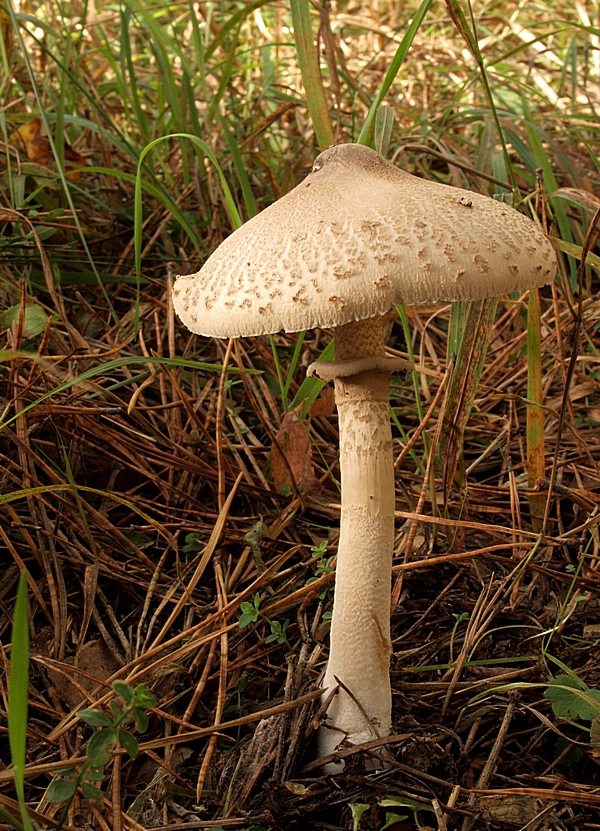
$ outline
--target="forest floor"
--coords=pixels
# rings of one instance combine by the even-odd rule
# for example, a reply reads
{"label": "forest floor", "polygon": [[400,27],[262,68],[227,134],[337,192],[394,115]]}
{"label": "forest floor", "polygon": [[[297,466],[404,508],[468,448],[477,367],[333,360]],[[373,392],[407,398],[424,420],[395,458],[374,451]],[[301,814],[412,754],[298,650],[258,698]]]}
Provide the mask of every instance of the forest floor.
{"label": "forest floor", "polygon": [[[392,624],[393,734],[367,748],[348,748],[343,773],[327,776],[315,762],[320,682],[326,661],[340,512],[337,421],[330,388],[305,376],[332,338],[328,330],[226,341],[191,335],[177,319],[170,299],[174,274],[194,272],[232,229],[231,211],[212,161],[187,139],[162,141],[141,160],[142,148],[165,135],[186,132],[204,139],[216,154],[243,220],[273,201],[306,176],[319,149],[306,105],[287,4],[210,2],[60,4],[30,1],[0,12],[3,41],[0,185],[1,418],[0,635],[0,830],[19,826],[6,716],[12,616],[21,572],[27,574],[30,648],[25,796],[36,827],[74,829],[362,829],[600,829],[600,551],[597,526],[600,502],[600,316],[597,243],[600,38],[597,3],[476,8],[474,21],[496,107],[497,122],[475,60],[444,4],[431,4],[387,97],[395,115],[386,155],[412,174],[480,192],[522,198],[520,208],[543,223],[561,259],[555,286],[498,300],[489,327],[452,305],[393,309],[385,319],[389,354],[412,356],[418,370],[393,379],[391,406],[397,487]],[[332,2],[311,8],[335,141],[355,141],[415,10],[392,2]],[[48,786],[81,773],[95,728],[76,716],[82,706],[119,715],[114,680],[150,690],[132,759],[123,738],[104,766],[98,801],[77,789],[67,808],[49,801]],[[490,339],[484,361],[462,385],[447,381],[451,355],[471,336]],[[386,747],[390,758],[386,769],[369,773],[366,760]],[[135,217],[135,180],[140,161],[143,212]],[[539,302],[540,332],[528,325],[528,307]],[[448,425],[457,426],[460,443],[450,442]]]}

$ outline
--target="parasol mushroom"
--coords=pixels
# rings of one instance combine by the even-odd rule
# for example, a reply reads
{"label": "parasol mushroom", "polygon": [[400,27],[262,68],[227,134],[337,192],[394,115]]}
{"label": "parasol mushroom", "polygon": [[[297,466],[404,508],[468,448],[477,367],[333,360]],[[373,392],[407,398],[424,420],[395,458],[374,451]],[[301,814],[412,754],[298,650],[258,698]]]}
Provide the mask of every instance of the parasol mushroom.
{"label": "parasol mushroom", "polygon": [[392,442],[389,412],[389,376],[406,363],[386,357],[381,316],[394,306],[484,298],[551,283],[556,269],[554,250],[534,223],[510,207],[488,197],[416,178],[398,169],[367,146],[349,144],[332,147],[318,156],[309,175],[301,184],[228,237],[197,274],[178,277],[173,292],[175,309],[185,325],[198,334],[224,338],[335,327],[335,361],[312,363],[309,373],[334,382],[339,419],[341,487],[341,521],[330,651],[323,687],[329,692],[338,686],[319,736],[319,756],[330,755],[343,740],[358,744],[391,732],[390,641],[390,598],[395,504]]}

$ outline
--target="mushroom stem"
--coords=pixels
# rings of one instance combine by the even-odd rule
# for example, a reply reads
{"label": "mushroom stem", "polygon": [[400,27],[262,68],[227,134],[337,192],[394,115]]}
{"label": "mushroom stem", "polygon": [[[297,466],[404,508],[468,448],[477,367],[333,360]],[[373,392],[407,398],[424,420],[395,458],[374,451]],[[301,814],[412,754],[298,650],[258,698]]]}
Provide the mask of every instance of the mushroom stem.
{"label": "mushroom stem", "polygon": [[[390,650],[390,602],[392,557],[394,536],[394,475],[389,408],[389,371],[379,371],[369,368],[351,376],[335,378],[335,391],[339,420],[341,482],[341,525],[336,572],[335,596],[331,627],[330,652],[324,683],[328,693],[340,681],[351,694],[340,686],[328,709],[326,725],[321,728],[319,736],[319,756],[329,755],[343,739],[358,744],[389,733],[391,726],[391,691],[389,675]],[[385,355],[381,317],[340,326],[336,330],[336,361],[360,360]]]}

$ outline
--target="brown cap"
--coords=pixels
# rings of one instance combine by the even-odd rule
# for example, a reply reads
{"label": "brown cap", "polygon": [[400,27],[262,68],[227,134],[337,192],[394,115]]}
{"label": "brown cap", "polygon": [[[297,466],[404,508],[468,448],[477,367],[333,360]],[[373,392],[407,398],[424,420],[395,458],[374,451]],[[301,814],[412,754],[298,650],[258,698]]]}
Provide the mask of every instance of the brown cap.
{"label": "brown cap", "polygon": [[549,284],[553,280],[557,261],[552,247],[535,223],[505,204],[479,194],[423,180],[402,171],[366,146],[349,144],[329,148],[316,159],[312,171],[302,183],[229,236],[197,274],[177,278],[173,293],[175,309],[186,326],[196,333],[218,337],[235,337],[336,326],[382,314],[399,303],[408,305],[482,298]]}

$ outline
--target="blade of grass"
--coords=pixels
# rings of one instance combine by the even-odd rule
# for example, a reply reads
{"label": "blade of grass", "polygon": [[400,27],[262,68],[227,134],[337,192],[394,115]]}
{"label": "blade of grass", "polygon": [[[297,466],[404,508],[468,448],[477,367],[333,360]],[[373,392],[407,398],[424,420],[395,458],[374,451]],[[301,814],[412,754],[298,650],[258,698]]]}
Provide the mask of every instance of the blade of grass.
{"label": "blade of grass", "polygon": [[[300,417],[305,418],[310,407],[318,397],[325,384],[322,380],[316,377],[305,378],[291,404],[289,408],[296,409],[301,403],[303,405]],[[333,360],[335,353],[335,343],[333,338],[319,356],[318,360]]]}
{"label": "blade of grass", "polygon": [[285,383],[283,377],[283,371],[282,369],[276,342],[273,334],[269,334],[270,345],[274,360],[274,362],[282,399],[282,407],[284,412],[288,410],[287,403],[287,398],[285,394]]}
{"label": "blade of grass", "polygon": [[[411,362],[415,363],[415,358],[408,318],[405,306],[397,306],[396,309],[400,319],[402,327],[408,355]],[[421,401],[421,391],[419,385],[419,377],[418,372],[414,371],[406,375],[411,376],[414,393],[414,398],[419,422],[423,422],[424,414]],[[405,443],[408,443],[409,438],[405,430],[393,409],[390,407],[392,419],[400,432]],[[411,449],[410,455],[422,476],[425,475],[426,463],[418,458],[414,449]],[[430,444],[425,430],[422,435],[423,444],[424,458],[428,459]]]}
{"label": "blade of grass", "polygon": [[334,135],[322,81],[318,54],[313,34],[310,16],[310,5],[308,0],[291,0],[291,8],[294,36],[302,79],[306,94],[308,108],[319,147],[323,150],[334,144]]}
{"label": "blade of grass", "polygon": [[508,149],[491,88],[484,59],[479,47],[476,24],[472,6],[470,0],[467,0],[472,30],[470,27],[458,0],[446,0],[446,5],[452,20],[474,58],[479,69],[486,96],[495,125],[513,191],[514,195],[518,197],[519,192]]}
{"label": "blade of grass", "polygon": [[[415,363],[415,358],[408,318],[405,306],[397,306],[396,309],[400,319],[403,331],[409,358],[411,362]],[[419,421],[423,420],[424,413],[421,404],[421,400],[418,376],[418,372],[411,372],[412,379],[415,392],[415,399]],[[423,436],[426,452],[427,450],[427,441],[425,435]]]}
{"label": "blade of grass", "polygon": [[[545,188],[550,195],[549,197],[561,237],[565,242],[573,243],[573,237],[566,207],[563,201],[552,197],[553,193],[559,188],[552,166],[544,147],[544,137],[535,124],[527,101],[523,98],[523,106],[525,114],[524,126],[538,165],[542,169]],[[577,267],[574,259],[569,255],[568,259],[570,270],[570,281],[572,290],[575,291],[577,284]]]}
{"label": "blade of grass", "polygon": [[222,130],[228,145],[239,181],[246,210],[248,217],[251,218],[257,214],[257,208],[246,167],[235,136],[227,123],[226,119],[219,113],[218,115]]}
{"label": "blade of grass", "polygon": [[288,395],[291,383],[300,359],[302,347],[306,333],[303,331],[298,334],[293,355],[288,369],[287,378],[284,387],[284,399],[287,404]]}
{"label": "blade of grass", "polygon": [[[115,322],[120,327],[120,320],[97,270],[94,259],[88,245],[72,196],[64,166],[57,163],[57,169],[64,193],[75,224],[77,228],[80,241],[90,263],[91,268],[95,275],[101,292]],[[19,43],[41,118],[47,134],[47,138],[54,158],[58,161],[58,156],[55,142],[52,136],[46,110],[44,106],[33,68],[29,57],[29,53],[25,45],[18,19],[12,4],[11,0],[7,0],[7,6]]]}
{"label": "blade of grass", "polygon": [[392,106],[383,102],[377,111],[375,124],[374,135],[375,150],[383,157],[387,156],[394,123],[394,111]]}
{"label": "blade of grass", "polygon": [[[58,99],[56,108],[54,142],[55,141],[56,164],[59,169],[64,169],[65,165],[65,124],[64,119],[66,107],[67,89],[70,82],[69,77],[66,73],[62,73],[60,79],[60,86]],[[66,66],[69,66],[71,59],[72,40],[68,32],[65,35],[65,48],[64,61]]]}
{"label": "blade of grass", "polygon": [[434,0],[422,0],[410,23],[404,36],[389,66],[379,91],[370,108],[356,143],[370,145],[374,121],[378,110],[388,92],[400,69],[408,52],[416,34]]}
{"label": "blade of grass", "polygon": [[458,355],[463,339],[466,319],[468,314],[469,306],[468,301],[457,301],[452,303],[451,308],[451,314],[448,326],[448,332],[446,361],[449,361],[451,355]]}
{"label": "blade of grass", "polygon": [[130,98],[125,94],[124,101],[125,106],[132,108],[138,126],[141,143],[146,144],[149,140],[146,114],[141,104],[136,78],[130,38],[132,12],[124,4],[121,8],[121,31],[120,35],[121,55],[121,61],[124,65],[120,77],[125,78],[125,68],[129,78],[129,86]]}
{"label": "blade of grass", "polygon": [[[549,238],[557,248],[577,260],[581,260],[583,252],[582,246],[559,239],[555,237],[549,236]],[[600,272],[600,256],[599,256],[588,251],[586,258],[586,265],[593,266],[596,270]]]}
{"label": "blade of grass", "polygon": [[164,141],[174,138],[188,139],[208,157],[218,174],[225,200],[226,207],[228,211],[233,228],[237,229],[242,223],[235,201],[226,178],[214,152],[208,144],[196,136],[186,133],[176,133],[156,139],[143,149],[139,158],[135,183],[134,212],[134,244],[137,287],[137,297],[135,321],[135,331],[137,332],[139,325],[139,302],[141,270],[142,234],[143,227],[142,182],[141,174],[143,161],[147,154],[156,146]]}
{"label": "blade of grass", "polygon": [[[104,375],[119,367],[141,364],[152,364],[188,368],[195,371],[208,371],[221,372],[223,366],[186,359],[173,359],[160,357],[132,356],[113,360],[92,368],[48,391],[29,404],[23,407],[19,412],[4,421],[0,421],[0,431],[13,422],[20,416],[25,414],[52,396],[68,390],[77,385],[91,380],[99,375]],[[37,359],[29,353],[11,350],[0,350],[0,362],[11,360],[16,356]],[[227,371],[233,373],[239,373],[239,368],[235,366],[228,366]],[[260,370],[248,369],[244,371],[253,374],[260,374]],[[97,394],[95,390],[91,397]]]}
{"label": "blade of grass", "polygon": [[[217,49],[222,46],[231,32],[239,27],[243,20],[254,13],[254,11],[272,2],[272,0],[253,0],[253,2],[246,3],[223,24],[214,38],[206,48],[206,59],[209,60]],[[192,14],[196,16],[197,12],[192,8]]]}

